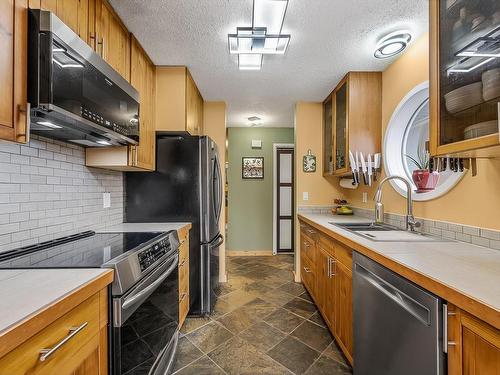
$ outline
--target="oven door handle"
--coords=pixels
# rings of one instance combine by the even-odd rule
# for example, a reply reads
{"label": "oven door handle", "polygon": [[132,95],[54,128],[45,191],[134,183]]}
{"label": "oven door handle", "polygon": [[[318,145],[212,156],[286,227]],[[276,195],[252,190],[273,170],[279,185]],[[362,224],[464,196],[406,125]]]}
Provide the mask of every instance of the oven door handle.
{"label": "oven door handle", "polygon": [[173,271],[178,265],[178,261],[179,257],[177,253],[174,259],[173,263],[163,274],[159,276],[157,280],[156,280],[148,286],[143,289],[136,294],[130,296],[125,299],[121,306],[124,311],[133,305],[145,295],[157,288]]}

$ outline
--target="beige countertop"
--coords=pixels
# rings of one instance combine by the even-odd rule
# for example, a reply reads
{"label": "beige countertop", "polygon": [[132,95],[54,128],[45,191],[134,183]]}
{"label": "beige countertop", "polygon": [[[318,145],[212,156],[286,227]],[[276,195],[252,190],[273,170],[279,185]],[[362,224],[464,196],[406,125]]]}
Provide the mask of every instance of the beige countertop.
{"label": "beige countertop", "polygon": [[369,222],[369,219],[353,216],[336,216],[329,214],[314,214],[302,213],[298,216],[305,221],[358,251],[411,280],[452,303],[481,318],[500,329],[500,251],[457,241],[435,242],[375,242],[329,223],[364,222]]}
{"label": "beige countertop", "polygon": [[166,223],[124,223],[104,228],[98,232],[102,233],[119,232],[164,232],[168,231],[173,230],[179,231],[186,227],[191,228],[191,223],[185,222],[170,223],[164,222]]}
{"label": "beige countertop", "polygon": [[107,269],[19,269],[17,270],[0,270],[0,337],[12,328],[29,319],[50,306],[60,301],[69,295],[108,273],[113,272]]}

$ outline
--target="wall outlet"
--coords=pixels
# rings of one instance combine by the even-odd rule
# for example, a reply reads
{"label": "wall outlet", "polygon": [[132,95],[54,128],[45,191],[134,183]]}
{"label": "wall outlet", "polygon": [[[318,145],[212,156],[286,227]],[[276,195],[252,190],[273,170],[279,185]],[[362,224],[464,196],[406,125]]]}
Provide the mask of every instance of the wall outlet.
{"label": "wall outlet", "polygon": [[111,206],[111,200],[110,193],[108,192],[104,192],[103,195],[103,208],[110,208]]}
{"label": "wall outlet", "polygon": [[309,199],[309,193],[307,192],[303,192],[303,201],[308,201]]}
{"label": "wall outlet", "polygon": [[367,192],[363,192],[362,195],[362,201],[363,203],[367,203],[368,199],[368,197]]}

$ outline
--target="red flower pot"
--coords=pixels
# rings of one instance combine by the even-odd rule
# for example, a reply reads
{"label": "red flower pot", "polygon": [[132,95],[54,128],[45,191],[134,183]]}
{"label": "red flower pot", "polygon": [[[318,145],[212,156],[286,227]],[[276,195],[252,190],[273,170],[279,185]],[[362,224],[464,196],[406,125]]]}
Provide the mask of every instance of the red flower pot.
{"label": "red flower pot", "polygon": [[416,192],[419,193],[427,192],[435,189],[436,186],[439,180],[439,173],[434,171],[435,172],[430,172],[426,169],[422,170],[414,170],[412,174],[412,178],[417,188]]}

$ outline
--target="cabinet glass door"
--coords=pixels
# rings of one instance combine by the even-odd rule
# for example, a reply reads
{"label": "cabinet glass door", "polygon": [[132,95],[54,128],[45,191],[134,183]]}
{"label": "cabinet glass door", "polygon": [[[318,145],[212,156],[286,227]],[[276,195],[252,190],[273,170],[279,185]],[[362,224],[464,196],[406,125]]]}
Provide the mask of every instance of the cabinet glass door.
{"label": "cabinet glass door", "polygon": [[344,169],[346,166],[346,157],[347,153],[346,148],[347,116],[347,83],[343,83],[341,87],[336,91],[335,96],[335,166],[336,170]]}
{"label": "cabinet glass door", "polygon": [[496,0],[440,0],[439,5],[439,44],[440,122],[439,139],[441,145],[487,136],[498,133],[499,125],[498,115],[500,96],[500,2]]}
{"label": "cabinet glass door", "polygon": [[323,143],[324,147],[323,156],[323,170],[324,174],[333,174],[333,144],[332,121],[332,97],[330,96],[323,104],[323,117],[324,121],[323,130]]}

